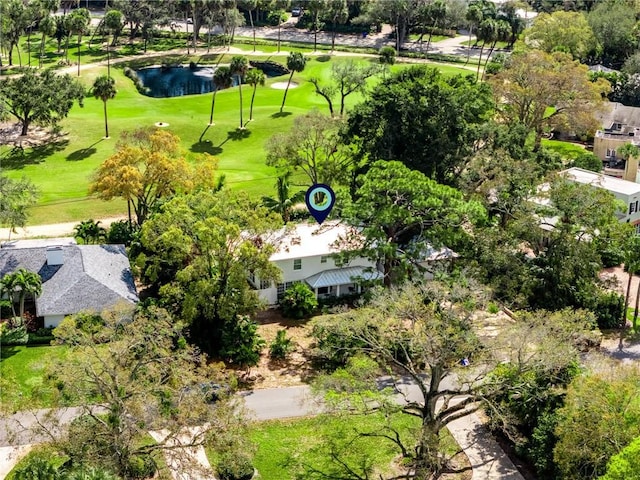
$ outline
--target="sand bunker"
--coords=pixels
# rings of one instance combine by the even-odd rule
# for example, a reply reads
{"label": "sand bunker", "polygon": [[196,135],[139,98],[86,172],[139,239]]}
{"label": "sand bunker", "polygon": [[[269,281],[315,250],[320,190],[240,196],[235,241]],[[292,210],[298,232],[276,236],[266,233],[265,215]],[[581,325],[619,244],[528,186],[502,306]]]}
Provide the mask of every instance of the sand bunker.
{"label": "sand bunker", "polygon": [[[288,82],[274,82],[271,86],[271,88],[283,90],[285,90],[287,87]],[[295,82],[291,82],[289,88],[295,88],[299,85]]]}

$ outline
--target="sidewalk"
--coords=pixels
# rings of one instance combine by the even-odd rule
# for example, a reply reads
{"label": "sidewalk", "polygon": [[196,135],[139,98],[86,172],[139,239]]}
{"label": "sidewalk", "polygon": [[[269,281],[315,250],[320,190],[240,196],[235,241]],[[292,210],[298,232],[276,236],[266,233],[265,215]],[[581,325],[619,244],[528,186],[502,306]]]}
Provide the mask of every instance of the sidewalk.
{"label": "sidewalk", "polygon": [[450,422],[447,426],[450,432],[468,458],[473,471],[472,480],[524,480],[524,478],[518,471],[507,455],[493,438],[476,414],[473,413],[462,418]]}

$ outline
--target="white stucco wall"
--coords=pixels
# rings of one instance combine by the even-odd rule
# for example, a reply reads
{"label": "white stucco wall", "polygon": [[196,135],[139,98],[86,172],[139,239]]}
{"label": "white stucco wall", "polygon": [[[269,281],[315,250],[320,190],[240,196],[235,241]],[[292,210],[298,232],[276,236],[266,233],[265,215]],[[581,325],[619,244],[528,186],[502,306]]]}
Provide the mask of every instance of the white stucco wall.
{"label": "white stucco wall", "polygon": [[61,323],[65,316],[66,315],[47,315],[49,316],[44,316],[44,324],[45,328],[52,327],[56,327]]}

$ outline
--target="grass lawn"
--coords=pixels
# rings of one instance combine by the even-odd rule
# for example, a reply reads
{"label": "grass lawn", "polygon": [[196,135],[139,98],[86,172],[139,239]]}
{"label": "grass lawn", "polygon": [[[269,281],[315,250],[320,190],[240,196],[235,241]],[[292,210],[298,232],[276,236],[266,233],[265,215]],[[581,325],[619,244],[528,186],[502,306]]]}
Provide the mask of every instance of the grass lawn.
{"label": "grass lawn", "polygon": [[589,152],[582,145],[564,141],[541,139],[541,145],[546,148],[561,155],[564,160],[575,160],[579,156],[583,154]]}
{"label": "grass lawn", "polygon": [[1,346],[0,351],[0,386],[0,407],[5,410],[15,410],[27,407],[44,407],[49,406],[52,399],[52,392],[44,384],[44,375],[47,365],[51,362],[64,359],[67,353],[67,348],[62,346]]}
{"label": "grass lawn", "polygon": [[[328,445],[325,436],[338,432],[337,441],[344,444],[344,458],[352,463],[363,456],[369,457],[378,473],[391,473],[393,460],[397,458],[398,452],[389,442],[373,437],[359,439],[354,443],[347,446],[346,443],[356,431],[373,431],[384,424],[383,416],[376,414],[364,416],[355,416],[339,417],[323,416],[311,418],[273,421],[256,423],[252,428],[251,439],[259,446],[253,464],[259,472],[262,478],[284,480],[293,479],[300,464],[308,464],[326,472],[331,467],[326,449]],[[418,425],[415,418],[404,415],[396,415],[391,421],[407,438]],[[208,449],[207,453],[212,465],[215,465],[216,454]]]}
{"label": "grass lawn", "polygon": [[[347,57],[323,55],[310,58],[304,71],[294,75],[293,80],[301,86],[289,90],[284,112],[280,115],[279,110],[284,91],[270,87],[275,82],[287,81],[285,77],[268,79],[266,87],[258,87],[254,107],[254,119],[244,131],[239,131],[239,96],[237,87],[218,92],[216,98],[215,125],[207,130],[201,143],[198,139],[207,126],[212,94],[165,98],[152,98],[139,94],[129,79],[124,76],[122,64],[111,69],[118,91],[117,96],[108,103],[110,139],[104,140],[103,102],[90,97],[85,99],[84,108],[74,106],[68,118],[61,122],[62,131],[69,133],[58,143],[26,150],[24,156],[12,155],[8,146],[0,147],[1,167],[11,178],[29,177],[40,190],[39,204],[31,209],[29,223],[33,225],[50,223],[67,222],[125,214],[126,202],[118,200],[106,202],[87,196],[88,188],[92,174],[104,159],[113,153],[120,132],[161,122],[168,123],[168,129],[180,137],[188,157],[192,159],[199,153],[209,153],[219,158],[219,172],[226,175],[227,184],[232,188],[245,190],[252,195],[272,194],[276,176],[275,170],[265,165],[264,145],[273,134],[288,130],[296,117],[314,108],[328,112],[325,101],[314,93],[313,86],[307,81],[309,77],[329,78],[332,64],[347,61]],[[88,88],[98,75],[106,74],[106,66],[97,66],[83,71],[80,79]],[[251,88],[245,85],[243,89],[244,120],[248,119]],[[217,55],[175,58],[173,60],[217,61]],[[469,71],[446,65],[442,71],[448,75]],[[349,107],[362,100],[362,96],[355,94],[347,98]],[[355,57],[360,62],[378,61],[375,57],[368,58]],[[401,69],[404,65],[394,65],[394,70]],[[227,55],[221,61],[225,62],[231,57]],[[251,56],[251,59],[268,58]]]}

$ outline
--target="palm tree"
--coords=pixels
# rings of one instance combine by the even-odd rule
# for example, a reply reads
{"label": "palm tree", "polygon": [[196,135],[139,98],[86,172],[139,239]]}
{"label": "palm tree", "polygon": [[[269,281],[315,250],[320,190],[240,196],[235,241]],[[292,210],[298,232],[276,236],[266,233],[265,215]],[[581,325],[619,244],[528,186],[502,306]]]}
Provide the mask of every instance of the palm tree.
{"label": "palm tree", "polygon": [[86,221],[82,221],[74,227],[75,238],[80,238],[84,244],[93,244],[98,243],[106,237],[106,229],[100,226],[100,221],[95,222],[92,218]]}
{"label": "palm tree", "polygon": [[242,88],[242,84],[244,76],[248,69],[248,62],[246,57],[239,55],[237,55],[231,58],[230,67],[231,73],[237,77],[238,81],[240,104],[240,129],[244,128],[243,121],[243,109]]}
{"label": "palm tree", "polygon": [[107,106],[107,101],[114,98],[117,92],[115,85],[115,80],[111,77],[107,75],[103,75],[96,78],[92,87],[92,91],[94,98],[103,100],[105,129],[105,138],[109,138]]}
{"label": "palm tree", "polygon": [[85,31],[90,22],[90,12],[85,8],[80,8],[73,11],[69,16],[70,20],[69,28],[72,33],[76,33],[78,36],[78,41],[77,45],[78,53],[78,76],[80,76],[80,63],[81,57],[80,52],[82,35]]}
{"label": "palm tree", "polygon": [[483,12],[481,7],[479,3],[475,2],[470,4],[467,10],[466,15],[466,19],[469,23],[469,43],[467,51],[467,59],[465,65],[469,63],[470,57],[471,47],[471,38],[474,26],[476,27],[476,32],[478,27],[482,21],[483,17]]}
{"label": "palm tree", "polygon": [[38,297],[42,292],[42,279],[38,274],[27,270],[23,268],[21,268],[12,274],[15,276],[14,280],[16,288],[19,294],[19,300],[20,308],[19,315],[21,319],[24,317],[24,306],[27,295],[31,295],[34,297]]}
{"label": "palm tree", "polygon": [[50,36],[55,34],[56,28],[56,22],[53,16],[48,14],[38,23],[38,28],[42,35],[41,38],[40,50],[39,59],[39,67],[42,68],[42,60],[44,56],[44,52],[47,34]]}
{"label": "palm tree", "polygon": [[231,62],[229,66],[231,70],[231,74],[234,75],[238,78],[238,92],[240,95],[240,128],[244,128],[244,125],[242,121],[242,82],[246,73],[249,68],[249,62],[247,61],[247,57],[243,57],[242,55],[236,55],[231,58]]}
{"label": "palm tree", "polygon": [[477,70],[476,80],[480,80],[480,69],[484,48],[489,41],[490,45],[498,35],[498,25],[497,21],[493,18],[485,18],[480,25],[477,30],[476,35],[478,41],[482,40],[482,44],[480,48],[480,53],[478,61]]}
{"label": "palm tree", "polygon": [[280,113],[284,112],[283,111],[287,95],[291,82],[294,72],[300,72],[304,70],[306,63],[306,59],[301,53],[297,52],[291,52],[287,59],[287,67],[290,71],[290,76],[288,80],[287,86],[284,93],[282,104],[280,109]]}
{"label": "palm tree", "polygon": [[487,65],[496,46],[498,41],[503,41],[509,39],[510,30],[510,26],[507,21],[502,19],[494,20],[494,28],[492,32],[492,41],[490,49],[485,61],[483,73],[482,78],[484,79],[485,74]]}
{"label": "palm tree", "polygon": [[427,45],[427,50],[426,54],[428,54],[431,44],[431,42],[434,30],[437,28],[438,24],[446,18],[447,12],[447,7],[446,3],[442,0],[437,0],[433,3],[428,5],[426,14],[427,20],[430,24],[431,28],[429,33]]}
{"label": "palm tree", "polygon": [[222,89],[229,88],[232,84],[232,74],[230,68],[226,66],[218,66],[214,72],[213,76],[213,80],[215,87],[213,94],[211,108],[209,125],[211,126],[215,125],[213,119],[214,121],[214,108],[217,91]]}
{"label": "palm tree", "polygon": [[0,281],[0,297],[6,294],[12,310],[12,319],[10,323],[13,327],[13,321],[17,316],[15,309],[14,297],[17,290],[16,288],[15,275],[12,273],[5,275]]}
{"label": "palm tree", "polygon": [[291,212],[295,205],[304,201],[305,195],[305,191],[300,191],[290,196],[289,183],[290,174],[285,174],[285,175],[278,177],[276,184],[276,198],[266,196],[262,197],[262,202],[265,207],[280,214],[285,223],[290,220]]}
{"label": "palm tree", "polygon": [[263,71],[257,68],[254,68],[248,71],[246,78],[247,83],[253,86],[253,89],[250,106],[250,115],[249,122],[253,120],[253,108],[256,91],[258,85],[262,86],[266,85],[265,84],[266,77]]}

